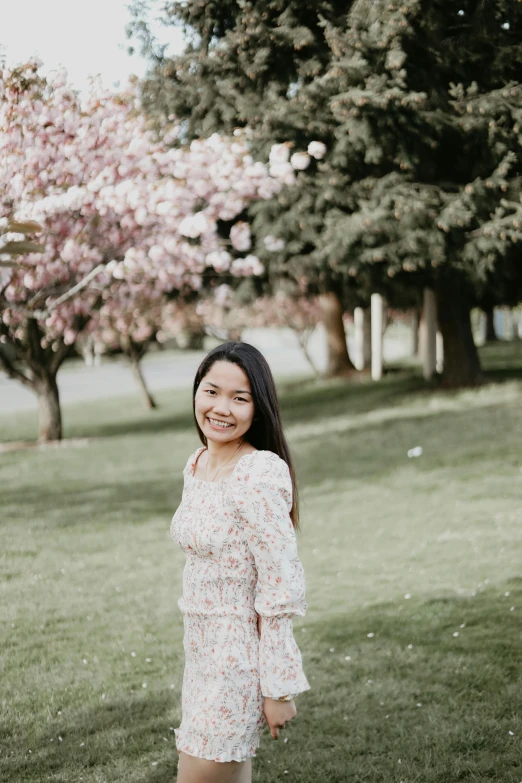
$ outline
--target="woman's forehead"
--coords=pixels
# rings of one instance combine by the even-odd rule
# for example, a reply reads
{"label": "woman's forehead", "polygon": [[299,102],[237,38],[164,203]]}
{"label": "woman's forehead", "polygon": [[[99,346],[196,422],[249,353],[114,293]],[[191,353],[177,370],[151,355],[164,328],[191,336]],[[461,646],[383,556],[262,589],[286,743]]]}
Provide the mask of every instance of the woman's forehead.
{"label": "woman's forehead", "polygon": [[210,382],[223,388],[231,387],[234,391],[241,390],[250,390],[250,383],[248,377],[241,367],[234,363],[226,361],[216,361],[209,370],[202,380],[202,382]]}

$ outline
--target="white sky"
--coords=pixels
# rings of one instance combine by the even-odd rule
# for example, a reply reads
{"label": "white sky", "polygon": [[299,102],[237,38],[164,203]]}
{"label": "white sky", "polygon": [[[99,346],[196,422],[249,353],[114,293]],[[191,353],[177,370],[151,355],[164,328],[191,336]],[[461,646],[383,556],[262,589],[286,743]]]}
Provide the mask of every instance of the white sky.
{"label": "white sky", "polygon": [[[124,84],[130,74],[143,75],[148,64],[138,53],[128,56],[126,49],[132,42],[126,39],[125,27],[131,18],[128,8],[129,0],[88,0],[84,2],[72,0],[10,0],[2,10],[0,25],[0,54],[4,55],[8,65],[20,63],[35,55],[43,61],[43,72],[47,73],[61,65],[65,66],[69,74],[69,80],[77,89],[86,89],[88,75],[101,74],[105,86],[112,87]],[[155,25],[154,30],[161,42],[169,42],[171,52],[181,51],[183,45],[180,30]]]}

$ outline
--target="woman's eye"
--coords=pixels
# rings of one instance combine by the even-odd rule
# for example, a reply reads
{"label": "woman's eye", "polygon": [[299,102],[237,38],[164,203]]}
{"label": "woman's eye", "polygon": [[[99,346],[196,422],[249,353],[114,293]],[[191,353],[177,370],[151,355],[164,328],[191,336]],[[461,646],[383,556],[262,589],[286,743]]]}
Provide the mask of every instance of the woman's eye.
{"label": "woman's eye", "polygon": [[[206,389],[205,392],[210,395],[215,395],[216,393],[216,391],[212,389]],[[243,402],[249,402],[244,398],[240,397],[236,397],[235,399],[240,401]]]}

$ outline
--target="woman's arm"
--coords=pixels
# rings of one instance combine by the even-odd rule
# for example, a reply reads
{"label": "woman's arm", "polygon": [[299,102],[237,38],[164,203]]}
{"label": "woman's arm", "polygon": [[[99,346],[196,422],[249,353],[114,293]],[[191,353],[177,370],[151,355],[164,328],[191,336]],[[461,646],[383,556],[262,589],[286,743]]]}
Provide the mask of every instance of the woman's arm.
{"label": "woman's arm", "polygon": [[254,603],[258,618],[261,689],[263,696],[273,699],[291,694],[295,695],[309,689],[310,685],[303,671],[301,654],[293,634],[292,617],[296,615],[304,616],[306,610],[304,569],[298,556],[295,531],[290,516],[292,501],[292,487],[288,466],[278,457],[268,452],[258,452],[254,466],[237,492],[237,502],[247,534],[247,542],[254,559],[258,577]]}

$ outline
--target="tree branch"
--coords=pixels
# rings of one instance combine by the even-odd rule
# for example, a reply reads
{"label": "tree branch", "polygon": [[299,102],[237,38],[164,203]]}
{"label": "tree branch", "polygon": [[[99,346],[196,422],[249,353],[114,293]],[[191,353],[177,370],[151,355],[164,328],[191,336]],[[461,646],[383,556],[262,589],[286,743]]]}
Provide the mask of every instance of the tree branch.
{"label": "tree branch", "polygon": [[25,375],[15,368],[0,348],[0,367],[5,373],[9,377],[20,382],[34,391],[34,383]]}
{"label": "tree branch", "polygon": [[4,268],[2,267],[9,268],[18,268],[24,266],[24,264],[13,259],[11,260],[2,260],[0,257],[0,268]]}
{"label": "tree branch", "polygon": [[46,310],[42,311],[36,310],[32,312],[28,312],[25,314],[29,317],[37,319],[46,318],[61,304],[69,299],[84,288],[105,269],[106,265],[105,263],[101,263],[88,273],[89,274],[52,303]]}
{"label": "tree branch", "polygon": [[61,365],[70,352],[71,346],[61,342],[56,350],[53,354],[52,358],[49,364],[49,370],[50,374],[54,377],[58,371]]}

